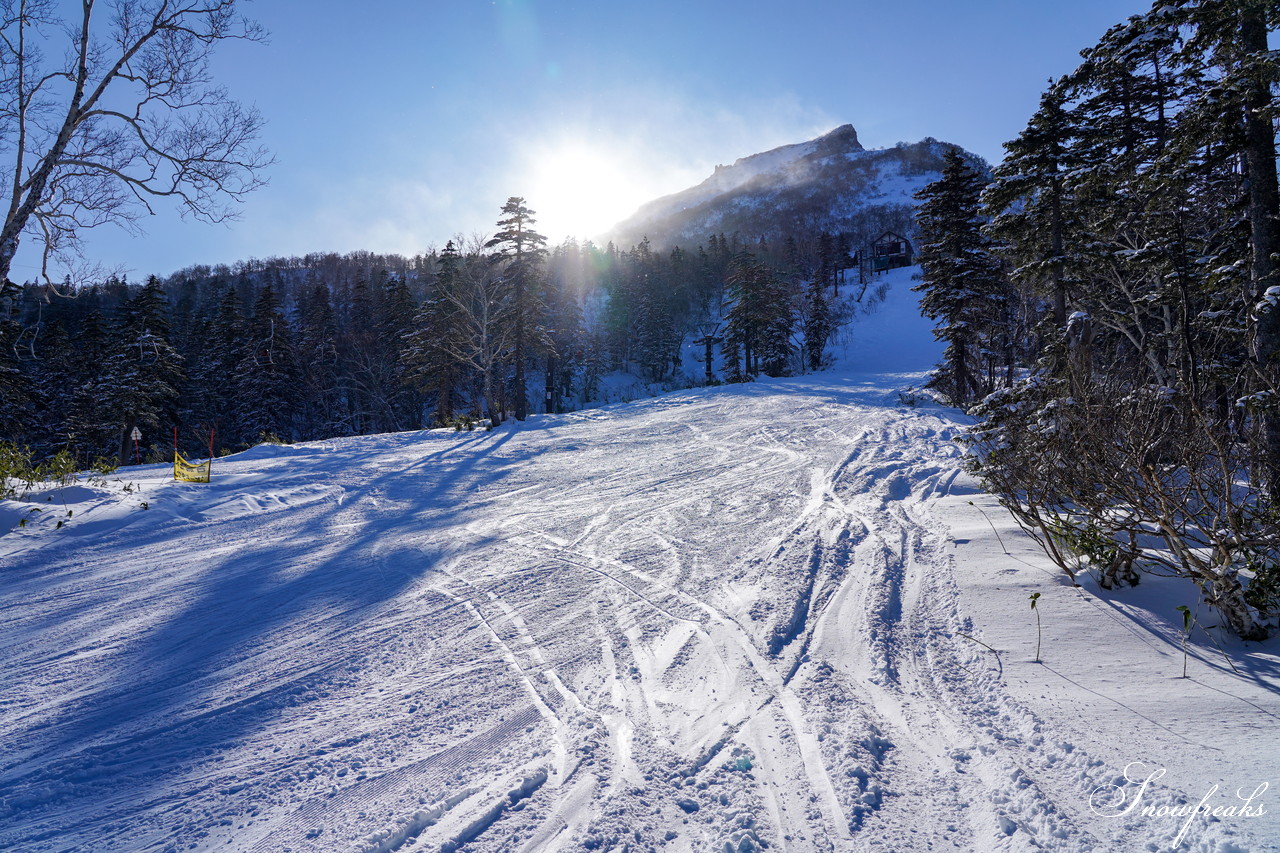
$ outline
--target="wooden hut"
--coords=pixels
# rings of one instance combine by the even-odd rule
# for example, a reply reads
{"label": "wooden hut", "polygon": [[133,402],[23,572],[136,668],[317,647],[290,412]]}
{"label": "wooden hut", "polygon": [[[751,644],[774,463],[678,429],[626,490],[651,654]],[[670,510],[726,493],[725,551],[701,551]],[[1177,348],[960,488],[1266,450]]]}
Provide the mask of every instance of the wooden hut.
{"label": "wooden hut", "polygon": [[901,235],[891,231],[884,231],[872,244],[870,252],[871,268],[873,272],[881,272],[891,269],[908,266],[913,262],[913,250],[909,241]]}

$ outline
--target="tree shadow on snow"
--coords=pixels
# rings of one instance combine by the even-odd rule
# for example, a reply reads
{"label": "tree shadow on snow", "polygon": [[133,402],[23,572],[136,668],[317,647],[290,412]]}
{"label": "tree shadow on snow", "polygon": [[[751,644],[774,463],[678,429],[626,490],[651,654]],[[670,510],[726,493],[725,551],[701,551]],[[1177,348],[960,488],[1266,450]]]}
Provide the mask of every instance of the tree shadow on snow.
{"label": "tree shadow on snow", "polygon": [[[439,535],[464,525],[467,495],[503,481],[517,461],[493,456],[512,436],[508,431],[477,436],[410,460],[394,459],[368,479],[367,485],[297,511],[252,515],[216,523],[177,523],[144,531],[131,543],[142,570],[165,561],[192,561],[193,569],[163,580],[175,587],[160,598],[162,605],[189,599],[130,640],[130,647],[106,661],[96,680],[79,677],[84,696],[66,704],[58,716],[35,721],[21,736],[24,753],[0,773],[0,814],[9,825],[0,842],[23,844],[68,832],[67,810],[86,808],[118,819],[153,807],[157,799],[172,798],[175,779],[264,727],[311,689],[358,672],[364,657],[376,653],[381,619],[416,606],[425,580],[448,554],[451,544]],[[125,637],[133,613],[120,612],[100,595],[86,597],[80,614],[61,613],[64,619],[102,615],[84,633],[109,634],[114,620]],[[468,532],[467,549],[485,545],[492,538]],[[230,542],[244,543],[231,554],[207,549]],[[366,454],[356,465],[377,463],[386,451]],[[449,468],[432,466],[466,446]],[[63,560],[84,562],[84,554],[67,553]]]}

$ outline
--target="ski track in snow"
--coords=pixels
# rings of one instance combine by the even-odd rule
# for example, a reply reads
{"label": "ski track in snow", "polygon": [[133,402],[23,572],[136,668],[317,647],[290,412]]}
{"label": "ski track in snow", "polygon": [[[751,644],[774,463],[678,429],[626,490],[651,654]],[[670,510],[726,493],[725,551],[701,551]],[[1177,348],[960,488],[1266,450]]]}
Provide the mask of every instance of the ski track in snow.
{"label": "ski track in snow", "polygon": [[[0,636],[0,849],[20,851],[315,851],[788,850],[1158,850],[1149,824],[1097,821],[1087,797],[1120,771],[1068,741],[1010,695],[988,651],[958,635],[975,630],[960,611],[949,530],[934,510],[957,484],[960,454],[951,442],[963,419],[947,409],[896,406],[895,379],[820,376],[671,394],[627,406],[541,419],[487,433],[415,433],[260,449],[215,464],[214,482],[203,489],[166,482],[159,468],[134,474],[150,510],[106,502],[69,525],[66,536],[8,536]],[[1215,850],[1212,827],[1191,849]]]}

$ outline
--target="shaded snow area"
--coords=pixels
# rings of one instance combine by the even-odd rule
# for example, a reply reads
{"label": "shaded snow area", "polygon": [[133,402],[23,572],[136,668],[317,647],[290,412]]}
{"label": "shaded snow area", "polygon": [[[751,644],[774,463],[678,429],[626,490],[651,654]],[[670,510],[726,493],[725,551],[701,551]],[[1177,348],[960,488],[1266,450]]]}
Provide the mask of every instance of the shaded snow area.
{"label": "shaded snow area", "polygon": [[[880,314],[862,318],[844,355],[849,371],[701,390],[473,433],[418,432],[255,449],[214,463],[211,485],[172,483],[162,467],[128,468],[121,482],[76,487],[0,539],[0,849],[16,851],[808,851],[1246,851],[1276,849],[1280,658],[1275,642],[1251,645],[1194,632],[1184,680],[1178,604],[1196,605],[1191,588],[1153,577],[1132,591],[1073,588],[960,469],[963,414],[937,406],[900,406],[897,392],[920,375],[848,372],[863,367],[922,369],[938,355],[900,273]],[[1030,593],[1041,592],[1041,664]],[[11,527],[25,505],[3,505]],[[1236,675],[1213,641],[1233,654]]]}

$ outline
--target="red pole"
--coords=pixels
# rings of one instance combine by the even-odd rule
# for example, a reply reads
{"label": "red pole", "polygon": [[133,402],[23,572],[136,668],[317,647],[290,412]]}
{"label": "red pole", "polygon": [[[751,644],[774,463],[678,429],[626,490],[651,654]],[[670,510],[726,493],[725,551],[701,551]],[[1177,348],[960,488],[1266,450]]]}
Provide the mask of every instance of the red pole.
{"label": "red pole", "polygon": [[137,439],[135,439],[135,464],[140,464],[140,454],[139,443]]}
{"label": "red pole", "polygon": [[173,435],[174,451],[176,456],[178,450],[178,432],[176,424],[173,427]]}

